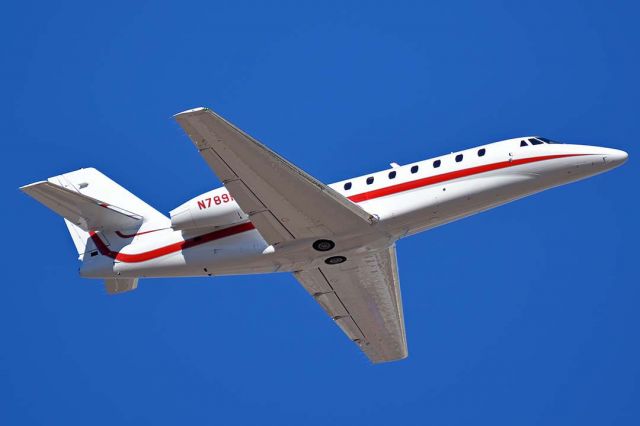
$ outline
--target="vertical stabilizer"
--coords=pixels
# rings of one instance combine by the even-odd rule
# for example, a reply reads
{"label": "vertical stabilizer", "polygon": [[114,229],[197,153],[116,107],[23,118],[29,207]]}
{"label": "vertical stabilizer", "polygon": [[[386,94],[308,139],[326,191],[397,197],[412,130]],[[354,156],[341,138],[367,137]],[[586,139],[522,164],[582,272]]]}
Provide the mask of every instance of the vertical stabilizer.
{"label": "vertical stabilizer", "polygon": [[66,217],[64,220],[77,251],[77,252],[80,257],[85,253],[92,249],[87,247],[90,240],[89,237],[89,233],[83,230],[69,221]]}

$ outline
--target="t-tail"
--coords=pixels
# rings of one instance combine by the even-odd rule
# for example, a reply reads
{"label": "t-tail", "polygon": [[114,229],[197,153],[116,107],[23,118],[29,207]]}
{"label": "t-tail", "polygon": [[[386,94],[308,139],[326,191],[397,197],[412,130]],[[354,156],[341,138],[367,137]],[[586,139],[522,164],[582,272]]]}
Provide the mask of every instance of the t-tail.
{"label": "t-tail", "polygon": [[[167,228],[171,226],[168,218],[121,186],[94,168],[86,168],[67,173],[21,187],[21,190],[63,217],[78,253],[80,260],[84,263],[99,253],[99,247],[95,246],[92,234],[99,234],[103,237],[99,241],[115,240],[109,235],[131,235],[151,229]],[[137,287],[138,278],[122,278],[115,276],[104,281],[108,294],[114,294],[132,290]]]}

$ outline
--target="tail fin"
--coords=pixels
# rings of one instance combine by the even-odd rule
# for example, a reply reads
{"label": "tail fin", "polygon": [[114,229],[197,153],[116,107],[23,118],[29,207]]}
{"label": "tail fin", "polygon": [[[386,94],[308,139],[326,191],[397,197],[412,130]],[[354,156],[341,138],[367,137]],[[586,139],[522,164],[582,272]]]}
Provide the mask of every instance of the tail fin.
{"label": "tail fin", "polygon": [[87,246],[90,242],[89,231],[132,231],[137,232],[144,228],[151,227],[158,228],[171,226],[169,219],[137,197],[94,168],[87,168],[52,177],[47,180],[27,185],[19,188],[64,218],[79,255],[96,248]]}
{"label": "tail fin", "polygon": [[138,282],[138,278],[111,278],[105,280],[105,286],[107,293],[111,295],[131,291],[136,289]]}

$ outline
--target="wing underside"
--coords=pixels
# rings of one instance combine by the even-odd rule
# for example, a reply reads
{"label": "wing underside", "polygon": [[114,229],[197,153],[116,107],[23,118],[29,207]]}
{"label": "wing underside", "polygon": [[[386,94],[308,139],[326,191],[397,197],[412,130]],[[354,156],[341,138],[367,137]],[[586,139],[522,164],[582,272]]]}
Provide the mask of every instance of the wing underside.
{"label": "wing underside", "polygon": [[177,114],[176,119],[192,140],[207,163],[224,184],[265,240],[271,244],[296,239],[335,235],[347,232],[368,231],[374,220],[373,216],[332,189],[309,175],[210,110],[204,107]]}
{"label": "wing underside", "polygon": [[[264,239],[272,245],[298,239],[352,235],[363,235],[362,246],[371,241],[385,237],[381,231],[372,226],[376,221],[372,215],[255,140],[210,110],[202,107],[176,114],[176,119],[190,137],[207,163],[223,183]],[[338,265],[324,265],[320,267],[296,272],[295,277],[335,321],[353,342],[357,343],[373,363],[397,360],[407,357],[407,352],[395,247],[349,256],[347,261]]]}
{"label": "wing underside", "polygon": [[340,265],[332,265],[294,273],[297,279],[352,341],[358,345],[373,363],[378,363],[404,359],[408,354],[407,349],[395,247],[352,258]]}

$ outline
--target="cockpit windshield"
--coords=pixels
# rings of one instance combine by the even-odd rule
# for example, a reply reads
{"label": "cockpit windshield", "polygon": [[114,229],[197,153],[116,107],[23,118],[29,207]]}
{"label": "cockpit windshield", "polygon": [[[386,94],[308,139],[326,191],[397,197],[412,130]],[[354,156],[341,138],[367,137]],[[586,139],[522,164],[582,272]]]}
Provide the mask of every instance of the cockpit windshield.
{"label": "cockpit windshield", "polygon": [[535,137],[539,140],[543,141],[544,143],[551,144],[558,144],[561,142],[554,141],[547,138],[541,137]]}
{"label": "cockpit windshield", "polygon": [[531,137],[526,140],[526,142],[523,138],[520,142],[520,147],[525,147],[531,145],[553,144],[558,144],[561,142],[557,142],[543,137]]}

